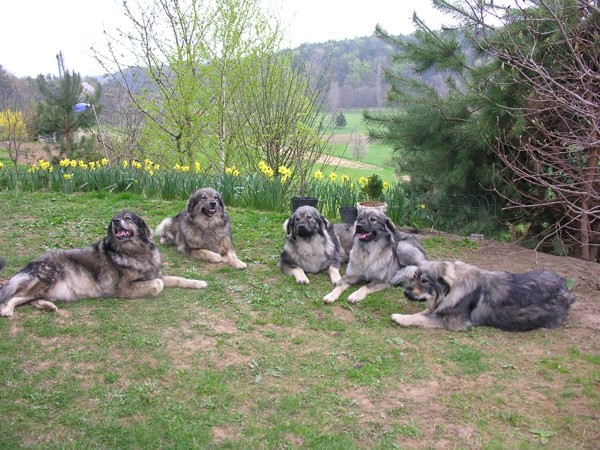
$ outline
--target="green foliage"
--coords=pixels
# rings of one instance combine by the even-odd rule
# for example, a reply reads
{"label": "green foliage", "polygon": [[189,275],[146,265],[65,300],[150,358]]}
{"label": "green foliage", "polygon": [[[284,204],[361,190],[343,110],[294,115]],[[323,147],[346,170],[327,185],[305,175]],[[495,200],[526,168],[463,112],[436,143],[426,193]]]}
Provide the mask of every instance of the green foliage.
{"label": "green foliage", "polygon": [[347,123],[346,118],[343,113],[342,111],[335,116],[335,126],[341,128],[345,127]]}
{"label": "green foliage", "polygon": [[376,174],[371,174],[373,175],[369,176],[366,182],[362,187],[362,189],[365,194],[370,201],[380,201],[382,197],[383,193],[383,181],[380,176]]}
{"label": "green foliage", "polygon": [[[38,88],[44,99],[37,104],[36,125],[36,133],[41,134],[56,134],[61,148],[61,157],[71,158],[84,156],[90,156],[90,145],[81,153],[86,147],[84,142],[78,146],[74,141],[74,133],[81,128],[90,128],[96,123],[93,111],[89,109],[83,112],[75,112],[74,107],[79,102],[96,104],[101,94],[99,85],[95,87],[94,92],[84,92],[80,75],[74,72],[64,72],[60,79],[48,79],[41,75],[37,79]],[[99,113],[99,105],[95,111]],[[75,152],[79,147],[80,153]]]}

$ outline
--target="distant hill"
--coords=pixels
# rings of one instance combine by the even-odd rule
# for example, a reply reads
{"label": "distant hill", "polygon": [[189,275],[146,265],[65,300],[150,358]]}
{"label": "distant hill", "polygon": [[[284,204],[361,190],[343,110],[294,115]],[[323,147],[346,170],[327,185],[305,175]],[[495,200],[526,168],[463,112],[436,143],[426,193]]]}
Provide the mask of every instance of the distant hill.
{"label": "distant hill", "polygon": [[329,94],[329,109],[334,110],[341,110],[372,108],[385,106],[385,96],[387,89],[384,80],[383,70],[391,65],[392,47],[375,37],[362,37],[360,38],[328,41],[323,43],[305,44],[294,50],[309,61],[314,71],[323,70],[328,64],[333,72],[332,84]]}
{"label": "distant hill", "polygon": [[[380,108],[386,106],[386,96],[390,86],[385,83],[384,70],[391,67],[392,59],[395,49],[390,45],[374,37],[362,37],[354,39],[333,40],[322,43],[306,44],[294,50],[307,59],[314,71],[323,70],[328,64],[333,71],[332,85],[329,94],[329,107],[330,111],[343,110]],[[440,93],[445,91],[443,75],[432,73],[420,77],[436,87]]]}

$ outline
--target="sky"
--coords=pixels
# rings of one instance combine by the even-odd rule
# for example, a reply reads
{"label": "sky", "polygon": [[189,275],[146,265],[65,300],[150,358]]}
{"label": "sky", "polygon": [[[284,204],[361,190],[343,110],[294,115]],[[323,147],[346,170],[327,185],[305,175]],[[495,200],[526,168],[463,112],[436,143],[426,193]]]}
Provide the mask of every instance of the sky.
{"label": "sky", "polygon": [[[2,22],[0,29],[0,64],[7,71],[19,77],[47,74],[58,75],[57,54],[62,52],[67,70],[73,70],[83,75],[102,75],[103,71],[92,56],[91,47],[104,48],[106,41],[102,30],[114,30],[128,23],[122,12],[121,0],[4,0],[1,10]],[[428,0],[302,0],[263,0],[275,11],[280,11],[281,24],[288,30],[286,41],[291,48],[304,43],[317,43],[332,40],[340,40],[373,35],[376,24],[380,24],[391,34],[409,34],[415,30],[411,20],[414,10],[429,25],[436,29],[443,21],[443,16],[431,6]]]}

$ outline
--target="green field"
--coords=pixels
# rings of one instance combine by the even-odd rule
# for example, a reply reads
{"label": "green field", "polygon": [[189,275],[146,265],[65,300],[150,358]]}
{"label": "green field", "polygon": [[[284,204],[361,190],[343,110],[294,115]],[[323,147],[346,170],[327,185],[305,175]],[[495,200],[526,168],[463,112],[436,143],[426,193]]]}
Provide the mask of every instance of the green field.
{"label": "green field", "polygon": [[[158,298],[129,300],[109,298],[58,304],[58,313],[49,313],[26,306],[19,307],[12,318],[0,318],[0,449],[332,449],[459,448],[464,449],[597,448],[598,430],[600,359],[592,333],[584,339],[585,327],[580,318],[553,330],[511,333],[483,327],[460,333],[400,328],[390,321],[391,313],[414,313],[423,309],[423,304],[407,301],[398,287],[370,295],[357,306],[345,301],[353,286],[335,304],[325,305],[321,298],[333,288],[325,274],[309,275],[310,285],[298,285],[292,277],[283,275],[276,265],[285,237],[282,225],[288,214],[229,208],[237,254],[249,267],[244,270],[189,259],[170,247],[159,244],[166,274],[206,280],[209,287],[200,291],[167,289]],[[160,200],[127,193],[111,194],[104,192],[77,194],[0,191],[3,219],[0,255],[8,262],[0,277],[7,279],[39,254],[52,249],[82,247],[102,237],[114,212],[128,207],[142,215],[153,229],[163,218],[180,212],[186,202]],[[479,243],[437,236],[422,240],[429,256],[477,261]]]}

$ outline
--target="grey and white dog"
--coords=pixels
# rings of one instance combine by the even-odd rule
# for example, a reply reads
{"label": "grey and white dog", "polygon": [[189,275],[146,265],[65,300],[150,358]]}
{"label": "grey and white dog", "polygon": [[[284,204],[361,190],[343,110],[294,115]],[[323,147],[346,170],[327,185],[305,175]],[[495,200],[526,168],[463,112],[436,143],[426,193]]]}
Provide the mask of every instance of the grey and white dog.
{"label": "grey and white dog", "polygon": [[201,289],[207,286],[206,282],[199,280],[192,280],[174,276],[167,276],[162,274],[160,253],[151,239],[152,234],[150,229],[141,217],[131,211],[124,211],[115,215],[108,226],[106,237],[84,248],[51,251],[32,261],[11,278],[7,285],[0,287],[0,316],[11,316],[16,306],[26,304],[49,311],[56,311],[55,301],[71,302],[82,298],[111,297],[130,298],[153,297],[161,293],[165,287],[176,287],[194,289]]}
{"label": "grey and white dog", "polygon": [[539,328],[555,328],[565,320],[570,306],[575,300],[573,293],[567,289],[564,279],[554,272],[547,270],[537,270],[521,274],[515,273],[483,270],[460,261],[426,261],[420,263],[412,279],[405,290],[405,294],[409,299],[427,302],[427,309],[419,313],[410,315],[394,314],[390,318],[399,325],[426,328],[440,328],[450,330],[464,330],[471,326],[489,326],[508,331],[523,331]]}
{"label": "grey and white dog", "polygon": [[223,262],[235,268],[242,269],[246,267],[245,263],[239,260],[232,244],[231,227],[230,219],[226,211],[223,199],[220,193],[211,188],[201,188],[189,197],[186,209],[174,217],[164,219],[158,226],[155,233],[163,244],[174,245],[182,253],[204,261],[215,263]]}
{"label": "grey and white dog", "polygon": [[348,233],[349,227],[342,224],[332,224],[315,208],[311,206],[301,206],[293,212],[283,225],[286,236],[284,246],[278,261],[278,266],[284,274],[294,276],[298,284],[309,284],[309,280],[306,274],[315,274],[327,272],[332,283],[337,283],[341,277],[339,271],[341,263],[348,260],[347,252],[341,245],[336,230],[342,233]]}
{"label": "grey and white dog", "polygon": [[333,303],[351,285],[363,282],[368,282],[348,297],[348,302],[356,303],[362,300],[369,294],[386,289],[393,285],[402,283],[406,277],[404,271],[409,266],[415,266],[420,262],[427,259],[424,251],[418,240],[414,236],[397,230],[390,218],[382,211],[372,208],[367,208],[360,211],[354,226],[354,231],[347,269],[343,277],[336,284],[336,288],[323,298],[325,303]]}

